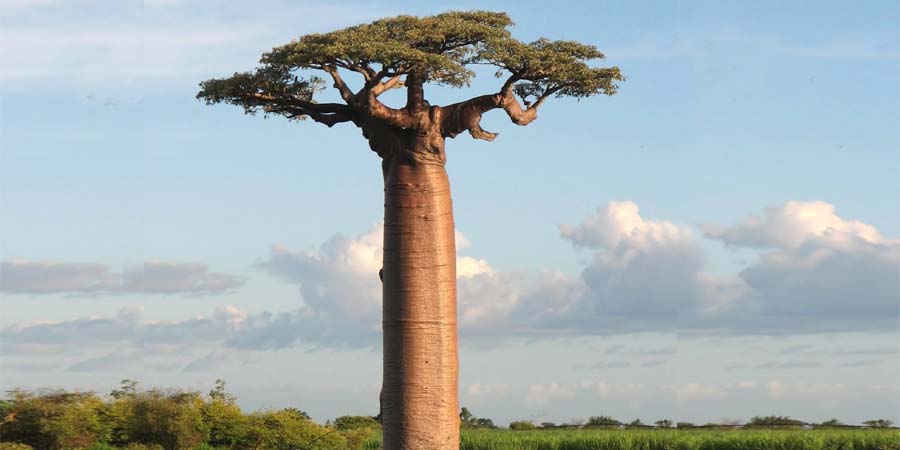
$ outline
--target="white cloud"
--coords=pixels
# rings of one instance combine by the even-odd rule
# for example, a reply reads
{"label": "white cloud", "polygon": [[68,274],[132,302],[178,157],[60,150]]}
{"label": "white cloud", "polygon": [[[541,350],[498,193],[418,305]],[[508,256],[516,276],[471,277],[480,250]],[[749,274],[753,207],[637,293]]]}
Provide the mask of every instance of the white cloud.
{"label": "white cloud", "polygon": [[691,230],[684,226],[670,222],[645,219],[640,214],[638,204],[626,202],[612,202],[586,217],[577,226],[565,225],[560,227],[561,235],[577,247],[593,251],[593,260],[581,274],[585,289],[574,308],[570,308],[569,319],[573,325],[587,329],[603,329],[629,327],[636,329],[674,329],[681,322],[689,321],[733,299],[743,289],[739,281],[713,276],[705,272],[705,257]]}
{"label": "white cloud", "polygon": [[121,272],[112,272],[106,265],[94,263],[67,263],[47,261],[38,262],[21,259],[10,259],[0,262],[0,292],[11,294],[59,294],[82,295],[139,293],[156,294],[210,295],[229,292],[242,285],[243,281],[233,275],[209,271],[208,265],[197,263],[178,263],[150,260],[139,266],[129,267]]}
{"label": "white cloud", "polygon": [[885,238],[874,226],[858,221],[841,218],[836,214],[834,206],[823,202],[800,202],[792,201],[780,206],[768,208],[763,216],[749,216],[736,225],[729,227],[705,226],[706,235],[730,245],[762,250],[758,261],[743,269],[739,275],[749,289],[733,302],[735,318],[739,318],[740,327],[762,328],[766,321],[771,328],[801,331],[805,328],[822,330],[871,329],[897,326],[896,318],[900,312],[900,271],[900,240]]}
{"label": "white cloud", "polygon": [[492,384],[473,383],[467,386],[465,391],[469,397],[490,397],[505,394],[510,386],[498,383]]}
{"label": "white cloud", "polygon": [[[8,88],[36,81],[91,85],[108,89],[112,86],[131,83],[146,87],[149,83],[183,78],[199,79],[251,69],[263,51],[287,42],[301,34],[352,25],[390,12],[375,11],[352,4],[297,3],[268,0],[246,4],[234,3],[225,15],[213,3],[158,0],[143,2],[92,2],[43,0],[32,2],[6,0],[0,7],[0,76]],[[277,9],[281,13],[274,16],[268,12]]]}
{"label": "white cloud", "polygon": [[872,226],[856,220],[847,220],[837,216],[835,206],[822,201],[803,202],[797,201],[789,201],[782,205],[767,208],[763,216],[749,215],[736,225],[729,227],[709,225],[703,226],[707,237],[720,240],[728,245],[759,248],[797,248],[811,241],[836,249],[849,249],[862,242],[873,244],[887,243],[886,239]]}

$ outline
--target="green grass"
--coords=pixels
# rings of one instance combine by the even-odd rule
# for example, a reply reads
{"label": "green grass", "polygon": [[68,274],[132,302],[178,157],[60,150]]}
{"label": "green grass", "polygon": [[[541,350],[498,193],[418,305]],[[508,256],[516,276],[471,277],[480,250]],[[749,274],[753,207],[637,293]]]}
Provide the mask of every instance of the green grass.
{"label": "green grass", "polygon": [[[495,430],[462,430],[460,450],[900,450],[900,430],[845,429],[793,430],[773,430],[769,429],[747,430],[743,429],[729,430],[630,430],[587,429],[583,430],[545,430],[523,431]],[[380,449],[380,442],[374,440],[366,444],[366,450]]]}

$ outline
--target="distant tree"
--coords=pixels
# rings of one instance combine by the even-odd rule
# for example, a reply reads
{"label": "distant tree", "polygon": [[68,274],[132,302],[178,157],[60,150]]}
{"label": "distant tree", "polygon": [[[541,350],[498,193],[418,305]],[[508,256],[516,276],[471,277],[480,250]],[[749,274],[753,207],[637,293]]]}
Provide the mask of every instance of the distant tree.
{"label": "distant tree", "polygon": [[228,403],[233,403],[236,401],[236,397],[230,393],[226,392],[225,388],[226,382],[220,378],[215,381],[215,387],[209,391],[208,396],[211,401],[218,401]]}
{"label": "distant tree", "polygon": [[664,420],[657,420],[654,424],[659,427],[665,428],[669,428],[673,426],[673,422],[672,421],[667,419],[662,419]]}
{"label": "distant tree", "polygon": [[128,442],[137,442],[151,444],[158,444],[166,450],[177,450],[194,447],[207,440],[209,429],[204,419],[205,403],[200,392],[187,392],[179,390],[164,390],[155,389],[134,394],[125,400],[127,415],[125,419],[124,429]]}
{"label": "distant tree", "polygon": [[636,420],[631,421],[628,425],[628,426],[639,427],[645,426],[645,424],[638,418],[634,419]]}
{"label": "distant tree", "polygon": [[548,429],[556,428],[557,426],[555,423],[551,422],[542,422],[540,425],[541,428]]}
{"label": "distant tree", "polygon": [[892,426],[892,421],[884,419],[875,419],[873,420],[864,421],[863,424],[869,427],[878,428],[886,428]]}
{"label": "distant tree", "polygon": [[334,428],[338,430],[350,430],[366,428],[378,428],[380,425],[374,417],[370,416],[351,416],[347,415],[336,418],[333,422]]}
{"label": "distant tree", "polygon": [[623,423],[609,416],[593,416],[588,419],[586,426],[589,427],[619,427]]}
{"label": "distant tree", "polygon": [[827,427],[832,426],[843,426],[844,424],[839,420],[835,418],[833,418],[822,422],[821,423],[817,425],[820,426]]}
{"label": "distant tree", "polygon": [[689,422],[677,422],[676,425],[677,428],[683,428],[685,429],[694,428],[697,426],[693,423]]}
{"label": "distant tree", "polygon": [[120,382],[120,387],[111,391],[109,395],[115,399],[118,399],[133,395],[137,392],[137,388],[138,382],[134,380],[129,379],[125,379]]}
{"label": "distant tree", "polygon": [[807,425],[808,423],[785,416],[755,416],[744,426],[749,427],[794,427]]}
{"label": "distant tree", "polygon": [[91,392],[67,392],[60,390],[29,392],[21,390],[12,390],[4,419],[0,425],[0,436],[5,441],[12,441],[29,445],[36,450],[55,450],[83,448],[106,439],[107,430],[102,420],[103,411],[105,407],[101,399]]}
{"label": "distant tree", "polygon": [[463,426],[474,421],[476,417],[469,411],[467,407],[463,406],[459,415],[461,424]]}
{"label": "distant tree", "polygon": [[466,407],[462,407],[460,414],[460,424],[461,428],[471,428],[469,429],[481,428],[494,429],[496,427],[491,419],[487,418],[479,418],[470,412]]}
{"label": "distant tree", "polygon": [[509,424],[509,430],[532,430],[537,428],[535,424],[531,421],[527,421],[523,420],[524,421],[514,421]]}
{"label": "distant tree", "polygon": [[304,411],[297,408],[292,407],[288,407],[281,410],[287,414],[291,414],[295,415],[298,419],[303,420],[312,420],[308,413]]}
{"label": "distant tree", "polygon": [[236,397],[225,390],[225,382],[220,379],[216,381],[215,388],[208,393],[209,401],[202,406],[202,416],[204,424],[209,431],[207,441],[210,446],[217,447],[232,448],[241,441],[247,432],[248,420],[236,403]]}

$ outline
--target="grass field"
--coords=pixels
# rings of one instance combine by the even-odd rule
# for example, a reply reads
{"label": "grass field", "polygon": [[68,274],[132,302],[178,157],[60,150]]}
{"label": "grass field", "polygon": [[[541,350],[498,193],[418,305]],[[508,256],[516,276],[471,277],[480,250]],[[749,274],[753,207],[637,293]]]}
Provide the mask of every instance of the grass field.
{"label": "grass field", "polygon": [[[854,429],[782,430],[749,430],[745,429],[727,430],[707,430],[703,429],[687,430],[631,430],[586,429],[582,430],[545,430],[523,431],[495,430],[462,430],[460,450],[900,450],[900,430]],[[367,450],[380,449],[380,442],[373,440],[366,445]]]}

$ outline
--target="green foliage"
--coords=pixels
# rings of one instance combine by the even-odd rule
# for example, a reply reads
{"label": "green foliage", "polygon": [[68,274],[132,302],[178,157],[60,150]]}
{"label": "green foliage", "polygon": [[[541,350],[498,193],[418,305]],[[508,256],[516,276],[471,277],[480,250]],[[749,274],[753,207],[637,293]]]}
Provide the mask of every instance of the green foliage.
{"label": "green foliage", "polygon": [[[4,406],[6,414],[0,427],[0,450],[285,450],[380,450],[380,429],[370,416],[345,416],[335,419],[335,427],[324,427],[315,423],[301,410],[294,408],[245,414],[237,407],[234,397],[226,392],[224,382],[218,381],[207,397],[195,392],[164,390],[138,391],[133,381],[125,380],[123,386],[105,400],[90,393],[55,391],[11,391]],[[891,422],[883,419],[867,421],[868,429],[828,428],[803,429],[782,424],[800,422],[781,416],[756,417],[751,423],[776,425],[734,429],[695,427],[679,422],[679,428],[670,428],[672,421],[662,420],[655,422],[661,429],[646,429],[614,427],[556,428],[547,421],[539,429],[530,421],[512,422],[509,430],[462,429],[460,450],[677,450],[900,450],[900,430],[887,428]],[[606,415],[591,418],[589,425],[618,423]],[[480,419],[464,408],[460,419],[475,423]],[[833,419],[822,424],[838,425],[839,421]]]}
{"label": "green foliage", "polygon": [[209,428],[204,421],[203,412],[205,403],[200,393],[175,390],[162,390],[155,389],[134,394],[123,400],[126,412],[121,429],[126,437],[127,441],[148,444],[158,444],[166,450],[178,450],[193,447],[207,440]]}
{"label": "green foliage", "polygon": [[106,429],[101,421],[102,412],[105,406],[101,399],[91,392],[67,392],[60,390],[30,392],[16,390],[10,392],[10,397],[0,429],[0,435],[4,441],[16,442],[30,445],[36,450],[74,449],[86,447],[106,437]]}
{"label": "green foliage", "polygon": [[493,39],[508,39],[509,33],[505,28],[513,24],[506,14],[484,11],[450,12],[422,18],[405,15],[380,20],[327,33],[306,35],[289,44],[278,47],[263,55],[261,62],[269,67],[304,68],[320,68],[331,66],[364,72],[366,67],[375,66],[389,73],[417,73],[434,82],[457,87],[467,85],[475,74],[465,66],[478,61],[475,57],[480,46]]}
{"label": "green foliage", "polygon": [[864,421],[863,424],[870,427],[881,428],[889,427],[893,424],[890,420],[882,419],[877,419],[873,420]]}
{"label": "green foliage", "polygon": [[609,416],[593,416],[589,418],[585,426],[590,427],[619,427],[623,423]]}
{"label": "green foliage", "polygon": [[833,418],[828,420],[821,422],[823,423],[818,424],[818,426],[826,426],[824,427],[833,426],[843,426],[844,424],[839,420],[835,418]]}
{"label": "green foliage", "polygon": [[595,46],[572,41],[557,41],[541,38],[527,44],[512,37],[508,28],[514,24],[506,13],[487,11],[451,11],[431,16],[421,17],[401,15],[326,33],[308,34],[263,54],[258,68],[250,72],[235,73],[232,77],[203,81],[197,96],[208,104],[225,103],[241,106],[248,115],[261,111],[299,119],[309,116],[308,111],[315,110],[313,96],[325,86],[321,77],[299,75],[302,70],[322,70],[332,75],[340,71],[350,71],[362,75],[367,82],[359,92],[377,85],[385,77],[399,76],[414,77],[418,80],[456,87],[468,86],[476,73],[469,68],[474,65],[491,65],[496,67],[498,77],[507,73],[509,86],[515,83],[515,92],[527,102],[551,96],[585,97],[600,94],[612,95],[618,90],[617,82],[625,80],[618,67],[593,67],[588,63],[605,57]]}
{"label": "green foliage", "polygon": [[461,428],[483,428],[492,429],[497,428],[491,419],[487,418],[479,418],[474,416],[466,407],[462,407],[460,414],[460,424]]}
{"label": "green foliage", "polygon": [[335,430],[331,430],[316,424],[312,421],[300,418],[292,411],[276,411],[258,412],[250,414],[248,418],[249,424],[247,432],[235,448],[251,450],[257,450],[291,448],[303,448],[307,450],[328,450],[340,448],[347,441]]}
{"label": "green foliage", "polygon": [[535,424],[531,421],[526,421],[514,421],[509,424],[509,430],[532,430],[537,428]]}
{"label": "green foliage", "polygon": [[374,417],[368,416],[351,416],[342,416],[335,419],[333,423],[334,428],[344,431],[365,428],[380,428],[380,424]]}
{"label": "green foliage", "polygon": [[30,445],[25,444],[10,442],[0,442],[0,450],[34,450]]}
{"label": "green foliage", "polygon": [[248,431],[248,420],[236,403],[235,396],[225,391],[225,382],[221,380],[216,380],[215,388],[208,393],[209,401],[202,406],[202,414],[203,422],[208,432],[208,444],[215,447],[232,448],[245,437]]}
{"label": "green foliage", "polygon": [[744,426],[749,427],[793,427],[806,425],[806,422],[796,420],[786,416],[755,416]]}
{"label": "green foliage", "polygon": [[661,419],[663,420],[658,420],[654,422],[655,425],[659,427],[665,428],[669,428],[673,426],[674,424],[671,420],[665,419]]}

